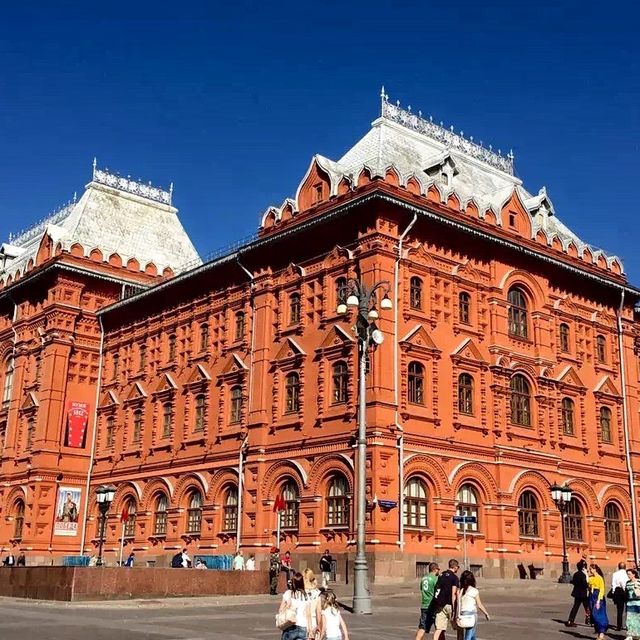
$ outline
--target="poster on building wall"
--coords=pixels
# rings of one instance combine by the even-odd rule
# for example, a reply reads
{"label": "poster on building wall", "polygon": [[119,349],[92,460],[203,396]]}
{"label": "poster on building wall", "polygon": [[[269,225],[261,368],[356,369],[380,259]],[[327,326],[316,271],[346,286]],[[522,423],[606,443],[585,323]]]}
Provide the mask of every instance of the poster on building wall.
{"label": "poster on building wall", "polygon": [[66,425],[64,443],[65,446],[79,448],[84,448],[89,417],[89,407],[88,403],[68,400],[66,408]]}
{"label": "poster on building wall", "polygon": [[54,528],[54,535],[65,536],[76,536],[77,534],[80,504],[81,494],[81,489],[76,487],[59,487],[58,492]]}

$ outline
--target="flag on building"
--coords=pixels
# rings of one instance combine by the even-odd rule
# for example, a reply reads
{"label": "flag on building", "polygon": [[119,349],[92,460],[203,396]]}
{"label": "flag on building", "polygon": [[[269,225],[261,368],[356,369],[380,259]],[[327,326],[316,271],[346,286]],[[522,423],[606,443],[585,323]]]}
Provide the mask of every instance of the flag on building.
{"label": "flag on building", "polygon": [[275,500],[274,503],[273,511],[276,512],[284,511],[286,508],[286,504],[283,497],[280,495],[278,495]]}

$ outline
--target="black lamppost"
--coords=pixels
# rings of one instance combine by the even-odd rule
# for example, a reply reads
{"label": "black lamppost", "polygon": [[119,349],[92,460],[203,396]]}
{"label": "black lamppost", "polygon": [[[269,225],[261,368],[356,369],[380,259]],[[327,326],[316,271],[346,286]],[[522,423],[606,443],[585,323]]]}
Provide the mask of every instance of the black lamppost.
{"label": "black lamppost", "polygon": [[96,566],[102,566],[103,564],[102,552],[105,533],[107,513],[114,498],[116,487],[109,485],[99,487],[96,491],[96,501],[98,505],[100,513],[100,524],[99,551]]}
{"label": "black lamppost", "polygon": [[572,490],[567,484],[561,485],[555,484],[550,487],[551,495],[561,515],[563,551],[562,568],[562,573],[558,580],[559,583],[571,583],[571,575],[569,571],[569,564],[567,555],[566,542],[565,515],[569,504],[572,498]]}
{"label": "black lamppost", "polygon": [[347,283],[343,296],[349,294],[345,302],[341,302],[336,309],[339,314],[346,314],[350,308],[357,309],[357,316],[355,330],[358,339],[359,355],[359,393],[356,488],[357,492],[356,535],[356,555],[354,563],[354,583],[353,612],[359,614],[372,614],[371,597],[368,586],[368,566],[365,551],[366,487],[366,389],[367,357],[369,349],[372,345],[381,345],[384,339],[383,333],[376,328],[375,321],[380,317],[377,308],[377,292],[385,292],[379,304],[381,310],[388,310],[392,308],[392,302],[388,295],[390,284],[386,281],[377,282],[370,287],[355,279],[350,279]]}

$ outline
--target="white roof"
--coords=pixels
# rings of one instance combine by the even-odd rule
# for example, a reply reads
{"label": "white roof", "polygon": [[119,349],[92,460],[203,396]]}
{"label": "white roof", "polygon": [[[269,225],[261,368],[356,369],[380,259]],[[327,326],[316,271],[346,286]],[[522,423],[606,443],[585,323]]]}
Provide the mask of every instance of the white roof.
{"label": "white roof", "polygon": [[65,251],[75,244],[80,244],[86,257],[96,248],[101,252],[104,260],[116,252],[125,264],[133,257],[139,262],[141,272],[150,262],[155,265],[159,274],[168,267],[175,273],[200,264],[200,259],[177,215],[177,209],[170,204],[172,194],[128,179],[122,179],[103,171],[94,171],[94,177],[81,197],[8,241],[0,247],[0,283],[11,275],[23,274],[30,259],[34,260],[45,233],[52,238],[54,246],[60,244]]}

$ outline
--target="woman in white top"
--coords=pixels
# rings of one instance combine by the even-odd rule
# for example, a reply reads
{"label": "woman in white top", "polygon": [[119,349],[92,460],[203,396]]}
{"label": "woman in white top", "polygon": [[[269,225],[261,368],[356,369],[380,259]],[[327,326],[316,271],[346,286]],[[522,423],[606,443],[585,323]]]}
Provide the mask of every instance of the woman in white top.
{"label": "woman in white top", "polygon": [[282,640],[308,640],[313,637],[311,634],[312,628],[309,601],[305,588],[303,575],[297,572],[292,575],[291,582],[291,588],[286,591],[283,595],[282,602],[280,608],[281,613],[287,607],[294,609],[296,616],[296,620],[294,625],[284,630],[282,634]]}
{"label": "woman in white top", "polygon": [[336,595],[331,591],[325,591],[322,595],[322,604],[320,624],[319,640],[349,640],[348,631],[339,610]]}
{"label": "woman in white top", "polygon": [[309,601],[311,622],[310,631],[310,636],[315,638],[318,627],[320,616],[321,607],[320,596],[321,592],[317,585],[317,580],[313,571],[310,567],[304,570],[304,581],[305,589]]}
{"label": "woman in white top", "polygon": [[487,620],[490,619],[487,611],[481,601],[478,589],[476,587],[475,575],[470,571],[464,571],[460,579],[460,587],[457,593],[457,617],[456,622],[459,629],[463,631],[463,640],[476,640],[477,612],[479,610],[483,612]]}

